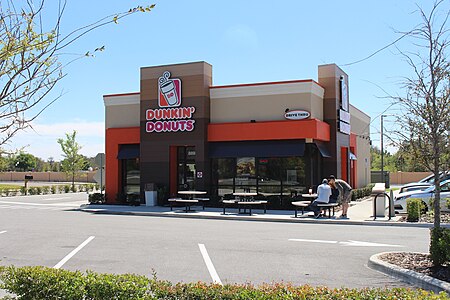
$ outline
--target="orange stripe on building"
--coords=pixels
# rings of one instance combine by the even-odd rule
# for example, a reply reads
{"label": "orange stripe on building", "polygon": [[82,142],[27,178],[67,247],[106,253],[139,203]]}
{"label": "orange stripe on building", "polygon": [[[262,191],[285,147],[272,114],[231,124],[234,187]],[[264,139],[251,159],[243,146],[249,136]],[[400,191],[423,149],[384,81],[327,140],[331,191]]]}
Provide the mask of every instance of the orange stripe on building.
{"label": "orange stripe on building", "polygon": [[325,122],[315,119],[309,119],[305,120],[273,121],[258,122],[214,123],[208,125],[208,142],[231,141],[271,140],[312,139],[326,142],[330,141],[330,126]]}
{"label": "orange stripe on building", "polygon": [[127,144],[140,144],[140,127],[131,127],[129,128],[112,128],[106,129],[106,133],[105,158],[107,167],[105,171],[105,192],[107,196],[107,203],[116,203],[116,196],[119,192],[120,182],[120,162],[117,158],[120,145]]}

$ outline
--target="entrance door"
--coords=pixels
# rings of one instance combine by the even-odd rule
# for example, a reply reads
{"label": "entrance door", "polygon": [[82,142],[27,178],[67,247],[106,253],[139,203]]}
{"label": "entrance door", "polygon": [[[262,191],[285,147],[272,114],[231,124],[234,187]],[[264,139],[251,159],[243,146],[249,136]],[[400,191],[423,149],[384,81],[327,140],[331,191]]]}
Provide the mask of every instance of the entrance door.
{"label": "entrance door", "polygon": [[196,172],[195,155],[195,147],[191,146],[183,146],[178,148],[178,190],[195,190],[195,176]]}

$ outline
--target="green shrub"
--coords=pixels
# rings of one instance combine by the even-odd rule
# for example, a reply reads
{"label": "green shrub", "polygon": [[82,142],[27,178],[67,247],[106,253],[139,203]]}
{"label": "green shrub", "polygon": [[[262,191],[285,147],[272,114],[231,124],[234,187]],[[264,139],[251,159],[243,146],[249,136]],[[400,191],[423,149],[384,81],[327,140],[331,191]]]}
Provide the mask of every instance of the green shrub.
{"label": "green shrub", "polygon": [[447,198],[446,205],[447,203],[447,208],[450,209],[450,198]]}
{"label": "green shrub", "polygon": [[85,191],[89,192],[93,192],[95,188],[95,184],[89,183],[87,186],[87,190]]}
{"label": "green shrub", "polygon": [[58,186],[53,185],[52,187],[51,185],[51,193],[54,194],[58,193]]}
{"label": "green shrub", "polygon": [[409,198],[411,199],[407,199],[407,221],[410,222],[418,222],[421,214],[421,211],[424,209],[423,204],[421,199],[413,198]]}
{"label": "green shrub", "polygon": [[105,195],[100,193],[92,193],[94,194],[89,194],[88,198],[88,202],[94,204],[101,204],[105,202]]}
{"label": "green shrub", "polygon": [[65,193],[69,193],[71,189],[71,185],[70,185],[67,184],[63,186],[63,188]]}
{"label": "green shrub", "polygon": [[100,274],[92,272],[87,272],[85,279],[85,288],[86,292],[85,297],[88,299],[121,299],[125,300],[132,299],[151,299],[148,294],[150,284],[150,280],[146,277],[132,274],[124,274],[120,275],[110,274]]}
{"label": "green shrub", "polygon": [[48,186],[43,186],[42,189],[42,194],[49,194],[50,190],[50,187]]}
{"label": "green shrub", "polygon": [[1,287],[16,295],[21,299],[75,299],[83,299],[84,291],[84,281],[81,273],[43,267],[25,267],[17,268],[13,266],[0,268],[0,278],[3,283]]}
{"label": "green shrub", "polygon": [[42,194],[42,187],[41,187],[37,186],[39,187],[35,187],[36,191],[37,196],[38,195]]}
{"label": "green shrub", "polygon": [[352,194],[352,201],[356,201],[365,197],[367,197],[371,195],[374,184],[370,184],[365,187],[357,189],[353,189]]}
{"label": "green shrub", "polygon": [[26,195],[27,193],[27,189],[23,186],[20,187],[20,192],[22,195]]}
{"label": "green shrub", "polygon": [[317,299],[357,299],[361,300],[378,299],[413,299],[417,300],[434,299],[449,299],[445,293],[438,294],[418,289],[394,288],[365,288],[361,289],[339,288],[315,287],[307,285],[299,286],[284,283],[264,284],[260,286],[256,286],[249,284],[228,284],[224,285],[201,283],[181,283],[173,284],[167,281],[156,280],[156,277],[149,279],[143,276],[131,274],[116,275],[112,274],[100,274],[89,271],[85,274],[78,271],[59,270],[42,267],[0,267],[0,287],[22,299],[30,300],[57,299],[74,299],[111,300],[116,299],[120,300],[137,299],[196,299],[200,300],[219,299],[240,300],[245,299],[272,300]]}
{"label": "green shrub", "polygon": [[434,265],[436,266],[440,266],[444,264],[450,264],[450,228],[432,228],[430,234],[430,255]]}
{"label": "green shrub", "polygon": [[31,195],[37,195],[38,193],[37,187],[31,187],[29,188],[28,189],[28,194]]}

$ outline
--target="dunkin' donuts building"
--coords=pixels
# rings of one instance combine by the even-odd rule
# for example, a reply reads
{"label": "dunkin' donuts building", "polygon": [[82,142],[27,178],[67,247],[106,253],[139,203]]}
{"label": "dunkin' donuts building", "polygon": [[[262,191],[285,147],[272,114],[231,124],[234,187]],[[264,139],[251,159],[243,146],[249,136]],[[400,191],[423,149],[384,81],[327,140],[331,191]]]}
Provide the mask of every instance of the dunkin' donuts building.
{"label": "dunkin' donuts building", "polygon": [[206,190],[214,202],[221,196],[235,192],[246,191],[255,192],[277,200],[273,202],[273,209],[284,204],[283,200],[295,193],[301,193],[320,183],[322,178],[332,174],[345,180],[355,187],[365,186],[370,181],[370,152],[369,129],[370,117],[349,103],[349,76],[335,64],[318,66],[318,81],[312,79],[217,86],[213,85],[212,66],[204,61],[171,65],[141,68],[140,81],[140,92],[104,96],[106,119],[106,191],[108,203],[122,202],[129,195],[140,195],[141,202],[145,203],[144,191],[153,185],[157,187],[160,194],[158,205],[165,205],[168,197],[176,196],[179,190]]}

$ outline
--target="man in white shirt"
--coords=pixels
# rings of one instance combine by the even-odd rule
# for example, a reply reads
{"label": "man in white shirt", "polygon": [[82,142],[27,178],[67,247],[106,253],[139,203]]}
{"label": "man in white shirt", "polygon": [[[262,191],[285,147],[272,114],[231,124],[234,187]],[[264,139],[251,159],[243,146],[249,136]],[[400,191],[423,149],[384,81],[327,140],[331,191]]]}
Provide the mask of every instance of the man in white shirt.
{"label": "man in white shirt", "polygon": [[323,179],[322,184],[318,186],[317,191],[317,199],[312,202],[311,207],[311,208],[314,213],[314,217],[319,219],[320,215],[320,209],[317,205],[317,204],[322,203],[329,203],[329,199],[332,193],[331,188],[328,184],[328,180],[327,179]]}

